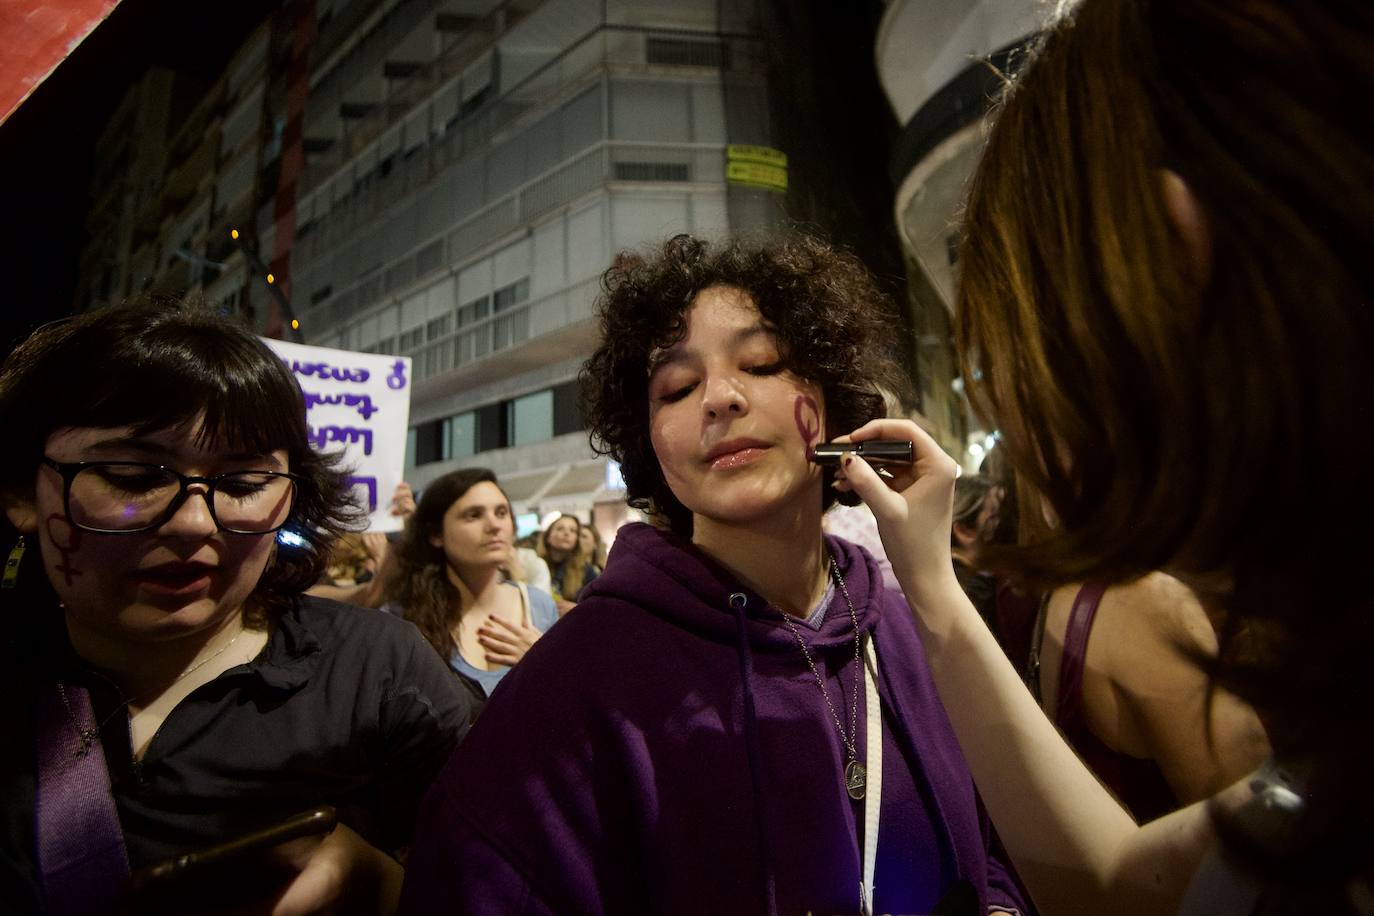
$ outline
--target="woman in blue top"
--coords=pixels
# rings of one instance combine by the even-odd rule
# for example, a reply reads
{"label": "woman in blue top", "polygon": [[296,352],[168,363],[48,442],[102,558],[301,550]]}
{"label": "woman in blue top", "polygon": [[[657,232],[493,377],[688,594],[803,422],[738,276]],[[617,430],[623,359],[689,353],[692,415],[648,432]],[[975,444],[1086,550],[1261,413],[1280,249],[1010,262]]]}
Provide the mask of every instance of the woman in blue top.
{"label": "woman in blue top", "polygon": [[426,487],[414,515],[410,517],[395,556],[395,563],[387,587],[388,603],[416,625],[427,640],[455,670],[477,681],[488,696],[501,678],[557,618],[557,609],[548,593],[510,581],[506,571],[513,558],[514,524],[510,503],[491,470],[478,468],[458,470],[439,478]]}

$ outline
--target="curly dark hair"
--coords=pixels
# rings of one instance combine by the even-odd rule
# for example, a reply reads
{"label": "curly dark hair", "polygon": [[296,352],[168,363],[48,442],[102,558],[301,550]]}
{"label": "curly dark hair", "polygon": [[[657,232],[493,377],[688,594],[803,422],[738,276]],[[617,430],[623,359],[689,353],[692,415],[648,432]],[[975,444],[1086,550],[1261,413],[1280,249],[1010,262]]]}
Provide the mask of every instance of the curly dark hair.
{"label": "curly dark hair", "polygon": [[[583,415],[589,426],[592,449],[620,462],[630,504],[686,537],[692,532],[692,515],[669,489],[650,441],[647,389],[651,352],[678,342],[686,332],[686,314],[700,292],[712,286],[729,286],[745,292],[774,333],[785,368],[822,389],[827,414],[826,438],[834,438],[884,414],[884,390],[905,397],[910,385],[894,359],[894,309],[857,258],[816,239],[799,234],[766,241],[735,240],[716,247],[687,235],[674,236],[647,257],[623,251],[602,277],[603,293],[598,303],[602,342],[580,372]],[[829,485],[832,472],[827,468],[822,494],[824,508],[838,498],[851,505],[857,497],[838,493]]]}
{"label": "curly dark hair", "polygon": [[35,479],[47,440],[55,431],[70,427],[132,427],[137,434],[177,428],[202,417],[198,445],[248,452],[287,450],[290,470],[297,476],[296,500],[285,527],[302,539],[298,546],[279,548],[261,577],[247,612],[250,623],[262,625],[265,612],[282,610],[319,579],[334,539],[360,517],[335,456],[318,453],[309,443],[303,395],[289,367],[247,328],[194,302],[159,301],[115,307],[54,322],[38,329],[0,366],[0,428],[7,430],[7,447],[0,451],[0,489],[11,498],[33,499]]}

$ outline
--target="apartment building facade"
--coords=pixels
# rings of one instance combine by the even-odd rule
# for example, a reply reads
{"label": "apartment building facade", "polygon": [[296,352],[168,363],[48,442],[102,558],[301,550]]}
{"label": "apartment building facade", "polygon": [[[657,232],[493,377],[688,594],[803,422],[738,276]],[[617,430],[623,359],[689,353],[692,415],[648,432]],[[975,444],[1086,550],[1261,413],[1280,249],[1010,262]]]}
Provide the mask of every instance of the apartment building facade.
{"label": "apartment building facade", "polygon": [[[728,145],[768,145],[766,91],[748,15],[720,15],[715,0],[510,0],[499,4],[429,0],[316,5],[317,36],[302,136],[306,162],[297,183],[289,271],[292,295],[307,344],[410,356],[415,361],[407,476],[417,488],[455,468],[477,465],[495,469],[519,511],[571,511],[611,531],[625,512],[615,467],[591,451],[578,414],[576,374],[596,343],[593,307],[600,275],[620,249],[639,248],[681,231],[710,236],[767,226],[781,214],[777,190],[727,180]],[[262,208],[257,225],[258,249],[280,251],[281,212]],[[347,28],[345,39],[331,42],[331,30]],[[265,306],[260,284],[252,293]]]}
{"label": "apartment building facade", "polygon": [[578,412],[576,373],[596,343],[593,307],[600,275],[620,249],[645,247],[681,231],[708,236],[772,227],[783,216],[786,167],[769,147],[768,98],[754,4],[699,0],[289,0],[239,48],[220,77],[208,86],[156,69],[130,91],[102,138],[76,304],[78,311],[149,294],[197,296],[226,312],[244,314],[267,336],[297,336],[311,345],[409,356],[415,361],[406,475],[418,489],[448,470],[475,465],[492,467],[521,512],[571,511],[612,531],[626,512],[615,466],[592,452]]}

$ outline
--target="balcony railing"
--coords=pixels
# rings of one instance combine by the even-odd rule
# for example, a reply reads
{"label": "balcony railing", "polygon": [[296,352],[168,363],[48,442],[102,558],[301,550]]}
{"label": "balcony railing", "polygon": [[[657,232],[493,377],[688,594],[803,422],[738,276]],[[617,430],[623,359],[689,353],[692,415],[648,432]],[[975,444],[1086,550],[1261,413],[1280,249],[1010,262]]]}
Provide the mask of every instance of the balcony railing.
{"label": "balcony railing", "polygon": [[590,318],[599,280],[592,278],[560,291],[515,306],[455,330],[406,354],[413,357],[413,377],[418,382],[488,358],[540,336],[558,331],[574,323]]}
{"label": "balcony railing", "polygon": [[[673,177],[653,182],[724,183],[724,156],[721,144],[664,144],[602,141],[532,179],[448,229],[443,235],[423,241],[402,258],[383,266],[315,306],[302,320],[309,327],[336,327],[380,302],[395,300],[452,266],[464,263],[488,245],[610,181],[644,181],[645,171]],[[306,264],[317,255],[330,251],[335,240],[330,233],[315,227],[300,241],[292,257]]]}

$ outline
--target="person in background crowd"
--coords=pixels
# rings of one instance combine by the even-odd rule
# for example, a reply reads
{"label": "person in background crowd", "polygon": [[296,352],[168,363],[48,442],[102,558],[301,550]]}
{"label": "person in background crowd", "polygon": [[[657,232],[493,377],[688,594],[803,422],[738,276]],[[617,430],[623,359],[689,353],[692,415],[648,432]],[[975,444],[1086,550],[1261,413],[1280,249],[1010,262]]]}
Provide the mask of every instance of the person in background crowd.
{"label": "person in background crowd", "polygon": [[873,515],[865,505],[849,506],[836,502],[822,517],[822,527],[827,534],[842,538],[865,549],[873,558],[878,567],[879,577],[886,589],[900,590],[885,554]]}
{"label": "person in background crowd", "polygon": [[[0,491],[7,516],[21,535],[0,592],[7,618],[0,683],[9,711],[0,756],[4,830],[0,830],[0,909],[24,912],[113,912],[129,872],[257,831],[319,804],[335,806],[341,824],[326,837],[296,846],[285,887],[258,861],[229,870],[235,893],[292,913],[332,911],[345,903],[379,913],[393,909],[402,871],[391,854],[406,846],[425,787],[467,729],[470,702],[412,627],[387,616],[301,595],[322,571],[333,539],[351,516],[342,475],[308,443],[303,396],[290,371],[252,332],[206,310],[130,306],[89,313],[43,327],[12,353],[0,371],[0,422],[9,438],[0,454]],[[205,907],[231,904],[225,885],[206,885],[197,898]]]}
{"label": "person in background crowd", "polygon": [[579,544],[582,552],[589,557],[589,562],[594,573],[598,575],[604,570],[606,559],[606,548],[596,527],[592,524],[581,525],[579,536]]}
{"label": "person in background crowd", "polygon": [[[391,544],[389,534],[375,531],[347,533],[338,539],[331,558],[331,565],[320,581],[307,590],[308,594],[369,608],[379,608],[384,599],[383,588],[391,568]],[[404,520],[414,513],[416,506],[412,489],[406,481],[400,481],[394,491],[389,512],[394,517]],[[337,565],[337,571],[346,575],[335,575]]]}
{"label": "person in background crowd", "polygon": [[542,534],[536,530],[530,534],[515,541],[515,559],[518,564],[518,570],[513,570],[514,576],[529,585],[551,595],[553,591],[549,567],[545,560],[539,555],[536,546]]}
{"label": "person in background crowd", "polygon": [[936,682],[999,833],[1044,913],[1370,913],[1374,907],[1374,798],[1369,647],[1374,644],[1374,600],[1364,568],[1373,547],[1374,496],[1332,465],[1332,442],[1353,456],[1372,452],[1368,368],[1374,352],[1374,195],[1374,120],[1367,115],[1374,82],[1374,7],[1363,0],[1079,0],[1048,27],[1004,94],[964,208],[955,332],[971,400],[998,430],[1027,502],[1044,500],[1057,522],[1051,532],[1016,551],[1021,574],[1046,583],[1123,582],[1161,568],[1187,584],[1218,628],[1211,682],[1250,703],[1265,724],[1275,755],[1261,770],[1211,798],[1141,827],[1107,794],[1039,711],[948,570],[949,508],[956,466],[917,430],[891,422],[870,424],[854,438],[908,436],[917,443],[917,464],[888,483],[853,461],[846,480],[874,510],[899,579],[917,616]]}
{"label": "person in background crowd", "polygon": [[411,620],[438,654],[458,672],[478,683],[487,695],[559,616],[550,595],[510,579],[506,572],[513,560],[514,520],[510,504],[491,470],[476,468],[455,471],[442,476],[425,487],[418,506],[393,553],[394,562],[385,587],[388,608]]}
{"label": "person in background crowd", "polygon": [[884,411],[880,387],[900,388],[883,297],[857,260],[809,238],[718,247],[679,235],[647,259],[622,255],[604,277],[600,345],[583,370],[584,408],[595,442],[621,463],[630,500],[658,523],[622,526],[605,573],[585,590],[579,608],[536,644],[491,700],[491,710],[426,801],[427,818],[411,858],[403,902],[405,912],[682,913],[1027,912],[1025,898],[993,855],[977,796],[925,667],[909,611],[862,549],[822,534],[821,516],[835,498],[830,472],[808,460],[815,444]]}
{"label": "person in background crowd", "polygon": [[376,571],[376,562],[362,535],[355,533],[346,533],[338,538],[330,552],[328,565],[322,578],[336,586],[349,587],[368,582],[374,578]]}
{"label": "person in background crowd", "polygon": [[582,524],[575,516],[563,514],[548,527],[539,543],[540,555],[548,562],[554,598],[560,615],[565,614],[574,607],[581,589],[597,577],[597,571],[592,562],[592,555],[583,548],[580,538]]}
{"label": "person in background crowd", "polygon": [[[1006,655],[1018,670],[1025,671],[1030,657],[1035,628],[1043,596],[1035,587],[1002,569],[995,569],[996,563],[986,562],[994,568],[996,625],[994,632]],[[1017,544],[1021,536],[1021,517],[1019,509],[1016,475],[1005,459],[1005,449],[995,445],[985,456],[979,467],[979,475],[991,481],[1001,492],[995,526],[985,542],[987,552],[995,555],[1001,548]]]}
{"label": "person in background crowd", "polygon": [[1003,494],[993,481],[981,475],[961,476],[955,483],[951,538],[951,553],[956,576],[965,593],[994,634],[998,636],[997,600],[997,584],[994,575],[983,566],[983,547],[991,541],[999,526],[998,518]]}

